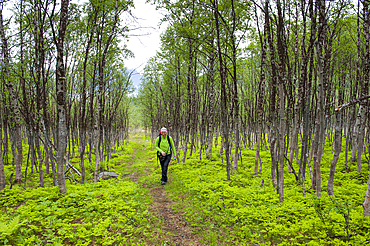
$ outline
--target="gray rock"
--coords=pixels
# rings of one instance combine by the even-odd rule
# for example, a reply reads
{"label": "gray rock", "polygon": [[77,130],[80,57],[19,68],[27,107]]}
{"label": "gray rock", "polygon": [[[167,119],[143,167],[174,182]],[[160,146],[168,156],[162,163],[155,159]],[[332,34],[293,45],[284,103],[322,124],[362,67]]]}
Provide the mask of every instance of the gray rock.
{"label": "gray rock", "polygon": [[98,174],[97,180],[100,181],[101,179],[103,180],[107,180],[111,178],[117,178],[119,174],[118,174],[114,172],[102,172]]}

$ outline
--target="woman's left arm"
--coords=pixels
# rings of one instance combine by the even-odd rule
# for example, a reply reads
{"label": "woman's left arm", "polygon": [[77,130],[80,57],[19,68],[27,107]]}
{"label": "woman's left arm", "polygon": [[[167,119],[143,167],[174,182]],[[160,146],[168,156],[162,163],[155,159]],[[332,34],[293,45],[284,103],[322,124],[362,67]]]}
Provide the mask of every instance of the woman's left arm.
{"label": "woman's left arm", "polygon": [[171,138],[170,136],[170,142],[173,152],[175,158],[177,155],[173,140],[172,136]]}

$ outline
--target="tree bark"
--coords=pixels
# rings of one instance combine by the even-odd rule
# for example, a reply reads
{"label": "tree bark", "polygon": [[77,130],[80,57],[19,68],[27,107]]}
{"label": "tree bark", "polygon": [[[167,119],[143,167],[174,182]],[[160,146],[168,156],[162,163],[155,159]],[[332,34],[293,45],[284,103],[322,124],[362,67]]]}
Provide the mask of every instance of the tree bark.
{"label": "tree bark", "polygon": [[280,118],[279,127],[279,152],[278,156],[279,166],[278,170],[279,172],[278,176],[279,176],[278,184],[279,196],[279,201],[280,203],[284,201],[284,177],[285,143],[285,132],[286,126],[285,103],[285,97],[284,88],[286,79],[285,70],[285,42],[283,41],[284,29],[284,23],[283,19],[284,19],[282,11],[281,4],[280,0],[277,1],[278,16],[277,37],[279,60],[279,99],[280,97],[279,106],[279,114]]}
{"label": "tree bark", "polygon": [[237,53],[236,34],[235,36],[237,24],[236,21],[236,15],[235,11],[234,0],[231,1],[232,9],[232,26],[231,30],[232,30],[231,34],[232,48],[232,59],[233,73],[232,77],[234,84],[234,93],[233,97],[234,111],[234,128],[235,136],[234,165],[234,169],[237,170],[238,168],[238,157],[239,141],[240,143],[239,136],[239,102],[238,91],[237,64]]}
{"label": "tree bark", "polygon": [[[207,158],[210,159],[212,158],[213,135],[214,125],[214,75],[214,63],[215,59],[214,54],[214,50],[212,47],[211,52],[210,62],[209,81],[210,85],[209,100],[209,109],[208,128],[207,136],[208,138],[208,145]],[[212,42],[213,44],[213,39]]]}
{"label": "tree bark", "polygon": [[[360,106],[357,113],[355,124],[353,129],[352,140],[352,151],[350,159],[351,164],[352,163],[356,162],[357,151],[358,145],[358,134],[361,122],[361,117],[363,109],[362,105],[360,105]],[[356,109],[354,106],[353,111],[357,110]]]}
{"label": "tree bark", "polygon": [[265,1],[265,20],[267,28],[267,35],[269,47],[271,70],[272,76],[271,81],[271,85],[269,113],[269,120],[271,128],[269,132],[270,149],[271,157],[271,175],[273,187],[278,189],[277,170],[277,165],[278,161],[277,158],[277,147],[276,142],[277,142],[276,111],[276,105],[277,83],[277,68],[275,56],[275,52],[274,43],[272,39],[270,23],[269,6],[269,1]]}
{"label": "tree bark", "polygon": [[20,118],[20,112],[16,94],[12,81],[9,75],[10,71],[9,50],[8,44],[3,23],[3,18],[2,11],[4,3],[1,3],[0,10],[0,36],[2,43],[2,47],[4,66],[3,66],[5,78],[4,79],[10,95],[11,99],[11,103],[13,111],[12,113],[14,118],[14,140],[16,144],[16,153],[14,161],[16,166],[15,183],[22,183],[21,170],[22,162],[23,158],[22,141],[21,125]]}
{"label": "tree bark", "polygon": [[[364,83],[361,89],[361,96],[368,94],[369,86],[370,61],[369,36],[370,15],[369,6],[369,1],[367,0],[363,2],[364,12],[364,29],[365,35],[366,51],[365,60]],[[370,216],[370,163],[368,163],[369,169],[369,174],[367,192],[366,190],[365,199],[363,205],[363,212],[364,216]],[[370,127],[370,116],[368,110],[368,104],[363,103],[365,110],[368,114],[368,127]],[[368,150],[370,153],[370,147],[368,142]],[[361,155],[359,158],[361,164]],[[363,120],[365,120],[365,117],[363,117]],[[359,150],[359,154],[360,156],[360,152]]]}
{"label": "tree bark", "polygon": [[[100,150],[100,144],[102,143],[103,133],[103,121],[102,117],[103,111],[103,99],[104,77],[104,72],[106,63],[106,59],[108,52],[109,48],[117,34],[116,32],[118,20],[119,18],[119,14],[122,9],[120,9],[116,0],[116,5],[115,9],[114,22],[110,33],[105,44],[101,59],[99,65],[99,86],[98,91],[96,119],[94,128],[95,136],[95,156],[96,154],[95,163],[94,178],[94,182],[98,182],[98,177],[99,159],[102,159],[102,154]],[[105,26],[100,27],[103,29]]]}
{"label": "tree bark", "polygon": [[[362,205],[363,205],[363,215],[366,216],[370,216],[370,169],[369,167],[369,172],[368,183],[367,190],[366,192],[364,201]],[[370,152],[370,147],[369,150]],[[369,166],[370,168],[370,165]]]}
{"label": "tree bark", "polygon": [[5,179],[5,175],[3,159],[3,151],[2,142],[3,144],[2,138],[3,134],[2,129],[2,122],[0,122],[0,192],[4,189],[5,189],[6,184]]}
{"label": "tree bark", "polygon": [[[357,18],[357,53],[356,68],[357,66],[356,73],[356,80],[355,86],[353,92],[354,95],[356,95],[358,85],[361,81],[361,76],[360,69],[361,65],[360,62],[360,58],[362,54],[362,50],[361,39],[362,39],[360,29],[360,1],[358,1]],[[360,128],[361,118],[362,104],[360,104],[359,110],[355,119],[356,119],[354,126],[353,124],[352,141],[352,151],[350,159],[351,164],[353,164],[356,160],[358,137],[358,133]],[[353,111],[354,116],[357,108],[355,107],[354,106]],[[367,1],[364,1],[365,5]],[[365,21],[364,21],[364,27],[365,25]],[[365,9],[364,14],[366,11]]]}
{"label": "tree bark", "polygon": [[323,69],[322,48],[324,36],[325,28],[325,0],[317,0],[317,5],[319,9],[319,14],[318,37],[318,41],[316,47],[317,59],[319,75],[318,101],[317,116],[316,116],[318,121],[317,128],[318,126],[317,133],[318,133],[317,138],[317,153],[316,160],[314,164],[316,173],[316,196],[320,198],[321,196],[321,158],[323,153],[325,136],[325,113],[324,102],[325,98]]}
{"label": "tree bark", "polygon": [[[87,71],[87,64],[89,56],[90,48],[93,38],[94,31],[93,27],[90,31],[90,35],[87,44],[85,51],[85,55],[83,65],[83,76],[81,101],[80,122],[80,158],[81,178],[80,182],[82,185],[85,181],[85,169],[84,158],[86,146],[87,138],[87,123],[85,118],[86,116],[86,107],[87,95],[86,89],[87,79],[86,75]],[[97,13],[95,12],[94,21],[94,25],[97,17]]]}
{"label": "tree bark", "polygon": [[217,44],[219,60],[220,67],[221,93],[221,107],[224,112],[222,114],[221,119],[222,125],[221,123],[222,129],[222,138],[223,138],[226,161],[227,180],[230,180],[231,170],[231,165],[229,155],[229,138],[228,109],[227,105],[226,84],[226,80],[224,71],[224,67],[221,47],[220,32],[219,21],[218,4],[218,0],[214,0],[213,2],[215,21],[217,37]]}
{"label": "tree bark", "polygon": [[64,56],[64,40],[67,27],[68,17],[68,12],[69,0],[62,0],[61,7],[59,28],[57,44],[56,86],[57,109],[58,111],[58,132],[57,155],[56,159],[57,165],[57,175],[59,190],[63,195],[67,190],[65,181],[64,170],[64,165],[65,161],[64,159],[66,155],[67,138],[68,130],[67,132],[66,115],[66,72],[64,62],[63,60]]}
{"label": "tree bark", "polygon": [[[260,147],[261,142],[263,113],[264,109],[263,107],[263,103],[265,95],[265,75],[266,63],[265,65],[266,56],[267,30],[269,27],[266,25],[269,23],[267,19],[270,17],[266,14],[265,15],[265,22],[264,26],[263,39],[262,38],[262,34],[259,32],[260,39],[262,52],[261,59],[261,68],[260,81],[258,93],[258,105],[257,109],[258,113],[257,140],[256,148],[255,161],[254,174],[257,175],[258,173],[258,166],[260,158],[260,151],[261,145]],[[257,12],[255,9],[256,18],[258,21]],[[259,30],[259,26],[257,25],[258,26],[258,30]],[[267,5],[267,0],[266,3]]]}
{"label": "tree bark", "polygon": [[[334,196],[333,184],[336,166],[341,152],[342,142],[342,114],[339,110],[336,114],[335,132],[334,147],[335,151],[333,159],[331,163],[329,176],[328,181],[327,189],[328,193],[330,196]],[[338,97],[338,102],[340,105],[343,101],[343,97],[344,93],[342,89],[341,91],[340,89]]]}
{"label": "tree bark", "polygon": [[[365,54],[364,63],[363,82],[361,88],[361,96],[363,97],[369,94],[369,84],[370,62],[370,51],[369,44],[370,40],[369,30],[370,20],[369,1],[367,0],[363,2],[364,14],[364,24],[365,44]],[[361,173],[362,169],[361,159],[363,151],[364,145],[365,128],[366,120],[366,113],[368,113],[368,101],[361,101],[360,104],[363,109],[361,116],[361,123],[359,128],[358,139],[358,143],[357,166],[357,172]]]}

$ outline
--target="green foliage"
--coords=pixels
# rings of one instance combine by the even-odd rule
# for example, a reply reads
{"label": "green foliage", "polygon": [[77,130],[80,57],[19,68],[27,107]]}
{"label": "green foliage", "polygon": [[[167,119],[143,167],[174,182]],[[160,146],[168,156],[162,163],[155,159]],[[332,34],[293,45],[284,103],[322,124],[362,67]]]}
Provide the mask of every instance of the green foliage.
{"label": "green foliage", "polygon": [[[284,171],[285,180],[284,189],[285,198],[283,203],[279,203],[277,192],[272,186],[270,168],[270,160],[268,151],[262,151],[261,156],[263,168],[261,175],[253,175],[255,151],[249,150],[242,151],[243,162],[234,173],[230,181],[226,181],[226,163],[222,164],[221,160],[218,156],[212,160],[200,159],[198,153],[187,159],[185,164],[174,164],[170,167],[171,171],[172,183],[166,188],[179,203],[178,209],[185,213],[186,217],[199,232],[204,235],[208,243],[223,243],[228,244],[257,243],[262,245],[362,245],[369,242],[370,234],[370,221],[362,215],[362,204],[366,189],[368,173],[344,172],[344,161],[339,162],[335,179],[335,198],[331,198],[323,191],[322,198],[318,200],[313,190],[309,189],[310,180],[307,180],[305,198],[302,192],[302,185],[298,184],[293,174]],[[331,156],[324,155],[322,164],[323,184],[326,184],[330,166]],[[214,153],[219,153],[219,149],[213,149]]]}
{"label": "green foliage", "polygon": [[20,222],[19,216],[16,217],[11,219],[8,220],[10,221],[0,221],[0,241],[3,241],[5,245],[9,241],[8,238],[12,237],[18,230],[23,224],[27,223],[27,220]]}
{"label": "green foliage", "polygon": [[43,245],[47,244],[58,245],[121,245],[127,242],[138,244],[142,240],[151,241],[153,234],[150,229],[157,220],[147,209],[147,205],[151,203],[151,199],[148,195],[148,191],[137,184],[129,180],[124,174],[127,162],[132,159],[132,146],[122,146],[112,160],[116,171],[120,174],[119,178],[107,180],[96,183],[87,183],[83,185],[68,185],[67,194],[61,195],[56,187],[37,188],[33,189],[14,186],[12,190],[6,189],[0,197],[0,241],[12,245]]}
{"label": "green foliage", "polygon": [[[297,183],[293,174],[285,172],[284,202],[280,204],[276,190],[271,185],[270,162],[269,153],[265,150],[261,151],[262,173],[258,175],[253,174],[255,150],[242,150],[243,164],[239,164],[238,171],[233,170],[232,180],[227,181],[225,157],[221,160],[219,147],[213,149],[213,159],[200,159],[199,152],[193,153],[184,164],[173,161],[169,168],[169,183],[164,187],[166,192],[176,203],[174,210],[182,212],[185,219],[202,238],[203,245],[250,245],[254,243],[261,245],[367,245],[370,237],[370,221],[362,215],[362,203],[366,189],[368,173],[348,172],[343,160],[339,160],[334,185],[335,197],[330,197],[324,192],[319,200],[314,191],[309,189],[310,179],[306,184],[306,197],[302,192],[302,185]],[[15,186],[0,196],[0,241],[10,245],[35,245],[39,244],[66,245],[117,245],[160,244],[161,222],[147,208],[152,202],[148,189],[128,180],[133,171],[126,163],[130,163],[137,173],[144,174],[137,181],[151,187],[158,186],[161,173],[155,150],[150,148],[150,142],[140,135],[136,135],[136,140],[120,146],[117,153],[113,155],[109,164],[120,174],[119,178],[96,183],[88,183],[84,185],[68,185],[67,194],[61,195],[56,187],[34,188],[34,189]],[[332,154],[324,154],[322,160],[323,185],[327,182],[328,171]]]}

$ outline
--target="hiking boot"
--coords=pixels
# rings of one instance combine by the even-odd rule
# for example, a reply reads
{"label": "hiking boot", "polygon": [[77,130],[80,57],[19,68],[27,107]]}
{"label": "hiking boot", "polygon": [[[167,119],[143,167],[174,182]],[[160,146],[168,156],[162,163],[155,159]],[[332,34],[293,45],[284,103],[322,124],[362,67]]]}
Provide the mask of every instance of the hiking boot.
{"label": "hiking boot", "polygon": [[161,181],[161,185],[165,185],[166,183],[167,182]]}

